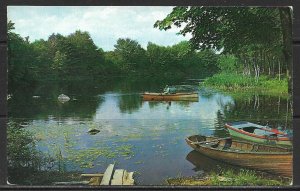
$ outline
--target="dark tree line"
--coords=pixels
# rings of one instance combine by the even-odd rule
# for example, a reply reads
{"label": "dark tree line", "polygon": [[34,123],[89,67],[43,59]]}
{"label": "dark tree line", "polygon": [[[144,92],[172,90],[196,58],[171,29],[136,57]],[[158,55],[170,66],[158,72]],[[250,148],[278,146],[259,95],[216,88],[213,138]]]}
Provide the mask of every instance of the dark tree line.
{"label": "dark tree line", "polygon": [[215,73],[219,69],[217,65],[218,56],[213,50],[198,51],[194,51],[191,47],[189,42],[184,41],[172,46],[162,46],[149,42],[145,50],[137,41],[130,39],[118,39],[115,45],[115,49],[112,51],[105,52],[100,48],[95,45],[88,32],[78,31],[66,36],[59,34],[53,34],[49,36],[47,40],[37,40],[33,42],[29,41],[29,37],[24,38],[13,32],[14,24],[10,21],[8,24],[8,40],[9,38],[8,51],[9,87],[32,85],[45,81],[61,81],[77,79],[98,79],[104,77],[131,75],[150,76],[154,75],[163,77],[167,76],[188,77],[201,74],[204,71],[211,73]]}
{"label": "dark tree line", "polygon": [[[280,79],[287,77],[291,81],[291,10],[287,8],[214,7],[175,7],[171,13],[164,19],[155,23],[154,27],[166,30],[174,26],[182,27],[179,33],[185,35],[189,33],[192,37],[189,42],[184,41],[172,46],[162,46],[149,42],[145,49],[137,41],[130,39],[118,39],[114,50],[106,52],[96,46],[88,32],[78,31],[66,36],[59,34],[53,34],[46,40],[29,41],[29,37],[24,38],[13,32],[14,26],[12,22],[8,22],[9,86],[30,85],[49,80],[62,81],[76,79],[97,79],[105,77],[130,75],[172,77],[190,77],[201,76],[205,73],[213,74],[221,71],[232,72],[252,76],[258,79],[261,74]],[[216,54],[219,50],[220,54]]]}

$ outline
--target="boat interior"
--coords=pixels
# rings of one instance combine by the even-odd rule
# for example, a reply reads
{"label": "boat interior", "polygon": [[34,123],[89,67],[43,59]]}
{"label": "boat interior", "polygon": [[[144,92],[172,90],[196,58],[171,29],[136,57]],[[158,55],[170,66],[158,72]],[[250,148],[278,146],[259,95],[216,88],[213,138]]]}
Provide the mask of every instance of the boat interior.
{"label": "boat interior", "polygon": [[239,128],[240,129],[250,133],[254,133],[254,132],[257,128],[258,127],[250,126],[249,127]]}
{"label": "boat interior", "polygon": [[224,150],[242,152],[291,152],[293,148],[288,148],[276,146],[272,146],[254,143],[250,142],[233,140],[234,139],[228,138],[223,138],[207,137],[199,135],[195,135],[188,138],[190,141],[194,142],[194,144],[201,146],[212,148],[220,150]]}
{"label": "boat interior", "polygon": [[252,133],[257,135],[266,136],[273,137],[277,137],[277,134],[270,131],[267,131],[263,129],[256,127],[252,126],[248,126],[250,127],[238,128],[249,133]]}

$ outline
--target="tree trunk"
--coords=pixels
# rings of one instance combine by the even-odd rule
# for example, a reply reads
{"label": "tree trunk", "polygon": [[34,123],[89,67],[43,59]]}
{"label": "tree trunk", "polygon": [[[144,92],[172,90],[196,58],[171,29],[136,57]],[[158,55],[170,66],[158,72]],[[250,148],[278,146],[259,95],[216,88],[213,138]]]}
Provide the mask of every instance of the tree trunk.
{"label": "tree trunk", "polygon": [[281,97],[279,96],[278,103],[277,107],[278,105],[277,110],[277,114],[280,114],[280,109],[281,101]]}
{"label": "tree trunk", "polygon": [[288,124],[288,120],[289,108],[289,98],[287,98],[286,111],[286,117],[285,126],[284,126],[286,130]]}
{"label": "tree trunk", "polygon": [[280,17],[281,23],[282,33],[283,49],[283,53],[287,67],[286,66],[287,70],[288,85],[288,92],[291,93],[292,93],[292,78],[291,74],[292,68],[292,23],[291,8],[289,7],[285,7],[287,8],[279,8]]}
{"label": "tree trunk", "polygon": [[271,76],[271,64],[270,57],[267,55],[268,69],[268,75]]}
{"label": "tree trunk", "polygon": [[279,82],[281,79],[281,64],[279,58],[278,60],[278,76]]}
{"label": "tree trunk", "polygon": [[273,76],[276,76],[275,67],[275,56],[273,56],[272,59],[272,70]]}

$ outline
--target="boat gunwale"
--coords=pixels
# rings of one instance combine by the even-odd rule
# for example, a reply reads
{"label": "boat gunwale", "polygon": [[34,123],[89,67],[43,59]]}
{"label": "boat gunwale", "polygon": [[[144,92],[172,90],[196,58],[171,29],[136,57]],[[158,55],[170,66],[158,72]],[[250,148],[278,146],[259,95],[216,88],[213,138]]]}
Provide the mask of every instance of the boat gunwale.
{"label": "boat gunwale", "polygon": [[[192,144],[196,146],[197,145],[200,147],[205,148],[216,151],[221,152],[228,153],[245,154],[265,155],[282,155],[293,154],[293,150],[284,152],[263,152],[245,151],[241,150],[237,151],[229,150],[223,150],[207,146],[202,145],[198,143],[198,145],[196,142],[196,144]],[[245,141],[240,141],[232,140],[236,142],[249,144],[249,143],[253,145],[259,145],[266,146],[266,145],[262,144],[252,143]],[[188,138],[195,136],[196,135],[193,135],[186,138],[185,139],[186,141],[191,143],[191,144],[196,141],[192,141]],[[268,144],[267,147],[276,148],[281,148],[286,150],[288,148],[277,146],[268,146]],[[216,139],[218,138],[214,137],[206,136],[212,138],[216,138]],[[213,141],[214,140],[210,141],[213,142]],[[229,137],[228,139],[230,139]]]}
{"label": "boat gunwale", "polygon": [[[250,133],[246,131],[235,128],[232,126],[226,123],[225,126],[225,128],[227,128],[236,132],[249,136],[258,138],[266,140],[277,141],[292,141],[287,137],[278,137],[274,138],[270,137],[271,138],[266,138],[266,136],[262,135],[257,135],[253,133]],[[262,129],[267,131],[272,132],[272,131],[265,128],[262,128]],[[276,134],[275,132],[274,134]],[[281,133],[280,135],[282,135]]]}
{"label": "boat gunwale", "polygon": [[188,95],[194,95],[192,94],[198,95],[198,92],[191,92],[183,93],[183,92],[171,94],[165,93],[148,92],[147,92],[145,92],[140,95],[155,96],[173,96]]}

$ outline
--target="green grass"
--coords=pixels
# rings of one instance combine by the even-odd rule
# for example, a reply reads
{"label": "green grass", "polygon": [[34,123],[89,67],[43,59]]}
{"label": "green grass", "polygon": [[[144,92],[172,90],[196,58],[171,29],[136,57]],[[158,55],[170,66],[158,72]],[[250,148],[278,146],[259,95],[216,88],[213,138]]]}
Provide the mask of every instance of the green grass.
{"label": "green grass", "polygon": [[273,179],[264,177],[255,173],[255,171],[241,169],[237,175],[235,171],[229,170],[228,170],[221,172],[221,174],[212,173],[211,177],[211,181],[212,185],[221,186],[272,186],[276,186],[285,185],[289,184],[289,182],[282,180]]}
{"label": "green grass", "polygon": [[218,73],[220,74],[215,74],[215,75],[206,79],[201,85],[207,87],[211,87],[220,90],[224,91],[237,92],[243,91],[243,92],[247,91],[248,92],[259,92],[263,94],[276,95],[288,95],[288,81],[285,77],[280,80],[276,78],[272,78],[265,76],[261,76],[256,80],[254,77],[246,76],[240,74],[222,73]]}
{"label": "green grass", "polygon": [[166,182],[169,185],[180,186],[178,185],[189,186],[285,186],[290,184],[291,180],[292,179],[276,177],[276,178],[265,177],[256,173],[255,171],[242,169],[241,170],[237,172],[232,170],[224,170],[219,173],[213,172],[212,172],[205,177],[200,178],[198,177],[180,177],[167,179]]}

